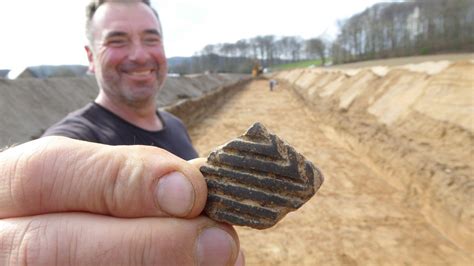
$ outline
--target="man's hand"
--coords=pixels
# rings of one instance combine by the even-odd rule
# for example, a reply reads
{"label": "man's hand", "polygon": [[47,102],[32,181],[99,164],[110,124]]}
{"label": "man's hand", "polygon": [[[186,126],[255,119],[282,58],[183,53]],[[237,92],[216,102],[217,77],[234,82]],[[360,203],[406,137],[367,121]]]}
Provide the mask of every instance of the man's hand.
{"label": "man's hand", "polygon": [[139,146],[109,146],[73,140],[61,137],[47,137],[24,144],[0,153],[0,223],[0,264],[141,264],[186,265],[193,264],[214,265],[243,264],[243,257],[239,250],[238,236],[231,226],[215,222],[199,215],[204,207],[207,195],[207,188],[204,180],[198,169],[200,161],[186,162],[158,148]]}

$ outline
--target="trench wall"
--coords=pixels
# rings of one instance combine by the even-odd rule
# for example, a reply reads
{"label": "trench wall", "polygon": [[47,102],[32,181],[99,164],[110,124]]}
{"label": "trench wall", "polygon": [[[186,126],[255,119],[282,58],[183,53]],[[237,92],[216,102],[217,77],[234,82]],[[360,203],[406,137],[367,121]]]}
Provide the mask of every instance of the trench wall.
{"label": "trench wall", "polygon": [[[0,147],[21,143],[38,137],[50,126],[71,112],[82,107],[96,98],[98,91],[97,82],[93,76],[78,78],[49,78],[45,79],[27,78],[14,80],[0,79]],[[201,102],[208,95],[215,95],[211,92],[222,92],[215,97],[220,99],[232,91],[227,89],[238,83],[249,79],[247,75],[229,74],[210,74],[181,77],[168,77],[157,99],[157,104],[161,108],[179,103],[183,104],[187,101],[199,98]],[[193,115],[196,110],[215,108],[220,102],[215,103],[207,102],[207,106],[200,106],[199,101],[189,105],[191,109],[181,108],[186,110],[176,111],[177,115],[187,120],[183,114]]]}
{"label": "trench wall", "polygon": [[185,124],[188,128],[193,126],[208,115],[215,112],[230,98],[237,92],[251,81],[251,79],[243,79],[229,86],[222,86],[217,89],[195,98],[180,101],[172,105],[164,107],[163,109],[179,117]]}
{"label": "trench wall", "polygon": [[446,61],[432,62],[394,67],[378,67],[342,70],[332,69],[299,69],[277,73],[273,78],[287,84],[313,109],[324,124],[323,129],[329,137],[341,140],[371,166],[381,172],[388,183],[403,191],[407,205],[418,209],[442,233],[454,243],[469,252],[474,252],[474,179],[473,175],[474,161],[474,120],[474,61],[466,60],[454,63]]}

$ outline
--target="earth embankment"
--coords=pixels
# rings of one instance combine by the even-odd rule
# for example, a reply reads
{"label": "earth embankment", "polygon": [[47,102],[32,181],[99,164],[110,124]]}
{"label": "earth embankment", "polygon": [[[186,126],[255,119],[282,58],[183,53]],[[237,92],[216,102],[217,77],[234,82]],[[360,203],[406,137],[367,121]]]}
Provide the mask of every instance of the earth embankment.
{"label": "earth embankment", "polygon": [[[27,78],[14,80],[0,79],[0,120],[1,124],[0,131],[0,148],[17,143],[21,143],[38,137],[50,126],[61,119],[69,113],[81,107],[94,100],[98,92],[98,87],[95,78],[91,76],[79,78],[49,78],[45,79]],[[168,77],[164,86],[161,90],[157,102],[159,107],[173,106],[186,100],[201,98],[248,79],[249,76],[233,74],[211,74],[207,75],[201,75],[178,77]]]}
{"label": "earth embankment", "polygon": [[392,67],[370,67],[354,69],[318,69],[294,70],[277,74],[276,78],[290,87],[311,107],[326,125],[328,134],[342,140],[355,153],[361,156],[369,165],[384,175],[386,181],[404,193],[403,197],[407,204],[418,209],[432,225],[459,246],[469,252],[474,252],[474,210],[473,201],[474,189],[473,162],[474,124],[474,60],[467,60],[455,62],[447,61],[428,62]]}

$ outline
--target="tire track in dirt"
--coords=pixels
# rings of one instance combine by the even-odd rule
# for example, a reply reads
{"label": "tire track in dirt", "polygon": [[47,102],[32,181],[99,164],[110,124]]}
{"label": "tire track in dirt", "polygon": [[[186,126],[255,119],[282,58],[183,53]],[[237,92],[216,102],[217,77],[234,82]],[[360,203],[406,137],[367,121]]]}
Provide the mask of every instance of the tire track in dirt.
{"label": "tire track in dirt", "polygon": [[402,264],[415,265],[468,265],[474,259],[444,238],[438,231],[425,221],[421,214],[415,209],[408,207],[403,198],[403,193],[390,185],[366,163],[367,158],[360,158],[351,146],[330,127],[321,123],[315,113],[306,107],[303,102],[288,89],[279,85],[275,91],[270,92],[266,81],[260,80],[251,83],[224,104],[218,112],[206,118],[202,122],[190,129],[191,138],[200,155],[205,158],[212,149],[243,133],[253,122],[260,121],[272,132],[278,135],[292,145],[308,159],[320,167],[325,175],[325,182],[318,193],[300,209],[287,215],[280,223],[269,229],[261,231],[242,227],[237,228],[248,265],[398,265]]}

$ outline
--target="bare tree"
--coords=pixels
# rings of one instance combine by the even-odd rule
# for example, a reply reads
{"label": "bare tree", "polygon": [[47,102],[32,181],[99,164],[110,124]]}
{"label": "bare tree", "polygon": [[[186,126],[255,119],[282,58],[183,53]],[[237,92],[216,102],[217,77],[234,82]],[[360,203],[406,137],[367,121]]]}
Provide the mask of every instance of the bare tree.
{"label": "bare tree", "polygon": [[275,36],[272,35],[262,36],[262,42],[263,48],[265,52],[266,58],[265,57],[266,64],[264,65],[269,65],[273,64],[274,58],[275,57],[274,50],[274,46]]}
{"label": "bare tree", "polygon": [[208,44],[210,45],[206,45],[202,50],[202,54],[204,55],[207,55],[215,53],[217,53],[216,45]]}
{"label": "bare tree", "polygon": [[249,49],[250,51],[250,46],[247,40],[243,39],[236,42],[236,48],[238,52],[238,56],[243,58],[247,57],[251,57],[250,54]]}
{"label": "bare tree", "polygon": [[319,38],[314,38],[305,41],[305,50],[310,59],[314,59],[318,58],[322,61],[321,63],[324,67],[326,59],[326,48],[325,44],[323,40]]}

